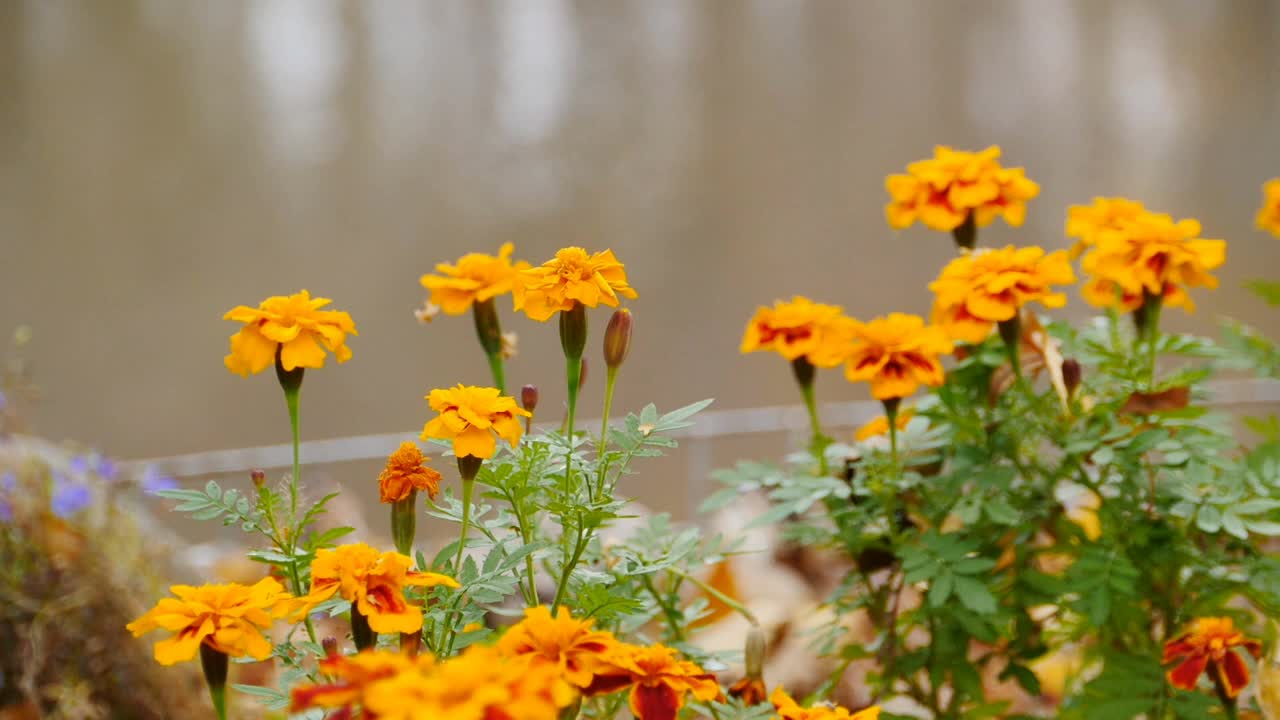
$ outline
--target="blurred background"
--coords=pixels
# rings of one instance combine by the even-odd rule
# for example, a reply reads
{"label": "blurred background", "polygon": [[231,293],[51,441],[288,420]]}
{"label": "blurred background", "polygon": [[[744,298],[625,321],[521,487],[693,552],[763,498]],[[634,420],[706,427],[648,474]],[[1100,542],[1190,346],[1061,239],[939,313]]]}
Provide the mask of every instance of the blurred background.
{"label": "blurred background", "polygon": [[[412,314],[426,296],[417,279],[437,262],[514,241],[517,256],[539,263],[565,244],[616,250],[638,291],[636,343],[621,376],[615,409],[671,408],[712,396],[717,410],[673,458],[646,464],[633,492],[645,503],[686,516],[711,487],[706,472],[741,457],[777,458],[804,422],[787,366],[775,356],[737,354],[742,327],[756,306],[800,292],[864,318],[894,310],[928,312],[928,283],[954,252],[950,238],[918,227],[895,234],[883,221],[883,178],[944,144],[975,150],[993,144],[1043,186],[1022,229],[993,225],[979,243],[1063,246],[1065,208],[1098,195],[1124,195],[1204,225],[1205,236],[1230,240],[1220,291],[1197,293],[1198,314],[1169,313],[1170,327],[1212,333],[1223,314],[1280,335],[1277,317],[1240,286],[1248,278],[1280,275],[1280,242],[1252,229],[1262,181],[1280,172],[1280,2],[1265,0],[1007,0],[697,0],[346,2],[335,0],[5,0],[0,3],[0,333],[26,323],[35,330],[26,354],[42,390],[32,425],[53,438],[75,438],[123,460],[151,460],[186,483],[211,475],[246,479],[249,466],[283,466],[289,429],[279,389],[270,373],[243,380],[221,367],[234,324],[220,320],[227,308],[306,288],[350,312],[360,327],[352,361],[308,373],[302,396],[303,439],[335,441],[304,448],[308,483],[341,487],[372,504],[381,459],[427,420],[426,391],[458,382],[488,384],[488,372],[468,317],[442,317],[425,327]],[[504,306],[504,324],[519,334],[519,356],[508,364],[509,383],[542,386],[542,419],[557,420],[564,400],[557,330],[516,317]],[[818,386],[828,416],[833,427],[850,428],[874,411],[864,392],[828,370]],[[582,415],[597,417],[603,377],[596,349],[607,312],[597,311]],[[1063,313],[1083,318],[1090,310],[1076,297]],[[1239,400],[1267,400],[1250,389]]]}

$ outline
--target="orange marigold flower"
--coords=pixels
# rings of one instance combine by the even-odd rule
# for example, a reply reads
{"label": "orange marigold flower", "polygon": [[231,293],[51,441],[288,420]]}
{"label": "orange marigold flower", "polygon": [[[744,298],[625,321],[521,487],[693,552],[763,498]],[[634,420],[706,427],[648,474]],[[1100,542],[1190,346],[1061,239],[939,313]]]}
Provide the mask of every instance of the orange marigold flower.
{"label": "orange marigold flower", "polygon": [[245,323],[244,327],[230,338],[230,353],[223,362],[230,371],[244,376],[260,372],[274,363],[277,353],[285,370],[323,367],[326,349],[334,353],[340,363],[349,359],[352,354],[346,343],[346,334],[359,335],[349,314],[345,312],[319,310],[332,301],[326,298],[313,298],[306,289],[294,295],[269,297],[256,308],[238,306],[224,314],[224,319]]}
{"label": "orange marigold flower", "polygon": [[1256,216],[1256,224],[1259,229],[1266,230],[1276,237],[1280,237],[1280,176],[1266,182],[1263,186],[1263,202]]}
{"label": "orange marigold flower", "polygon": [[794,296],[791,301],[776,301],[773,307],[760,306],[746,327],[740,349],[742,353],[766,350],[775,351],[790,361],[804,356],[814,367],[834,367],[840,364],[848,353],[853,321],[845,316],[842,307],[816,303],[803,296]]}
{"label": "orange marigold flower", "polygon": [[954,340],[972,343],[982,342],[989,334],[995,323],[1012,320],[1027,303],[1035,301],[1049,308],[1059,308],[1066,304],[1065,294],[1051,290],[1051,286],[1075,282],[1075,277],[1065,251],[1046,253],[1041,247],[1006,247],[1002,249],[981,249],[959,256],[948,263],[928,288],[936,295],[931,318]]}
{"label": "orange marigold flower", "polygon": [[[887,416],[882,414],[858,428],[855,434],[855,441],[863,442],[872,438],[887,435],[889,431],[889,424]],[[898,431],[904,431],[908,423],[914,415],[914,410],[910,408],[904,408],[897,414],[895,424]]]}
{"label": "orange marigold flower", "polygon": [[516,416],[532,417],[531,413],[519,407],[514,398],[501,395],[497,388],[466,386],[460,384],[451,389],[433,389],[426,398],[430,407],[440,414],[425,424],[421,438],[452,439],[455,456],[459,457],[470,456],[483,459],[491,458],[496,451],[496,435],[514,447],[520,442],[522,427]]}
{"label": "orange marigold flower", "polygon": [[919,316],[901,313],[893,313],[866,323],[855,321],[853,329],[853,344],[846,363],[846,376],[851,382],[870,381],[873,398],[884,400],[909,396],[922,384],[932,387],[940,386],[946,378],[939,356],[953,351],[953,344],[939,327],[927,326]]}
{"label": "orange marigold flower", "polygon": [[202,644],[231,657],[263,660],[270,656],[273,645],[263,634],[274,621],[288,613],[292,606],[292,598],[276,579],[268,577],[251,586],[235,584],[193,586],[175,585],[169,589],[177,598],[162,598],[153,608],[126,626],[136,638],[158,628],[175,633],[171,638],[157,642],[154,647],[154,657],[163,666],[193,659]]}
{"label": "orange marigold flower", "polygon": [[505,657],[494,648],[472,644],[461,655],[444,662],[438,662],[425,671],[401,673],[372,684],[364,694],[364,709],[367,717],[386,720],[556,720],[562,709],[573,703],[578,695],[551,664],[532,664],[527,657]]}
{"label": "orange marigold flower", "polygon": [[637,292],[628,285],[624,265],[618,261],[610,249],[590,255],[583,248],[567,247],[558,251],[555,257],[541,266],[521,271],[513,290],[515,310],[523,310],[531,319],[545,322],[559,311],[570,310],[578,303],[593,308],[601,304],[613,307],[619,306],[618,296],[633,299],[638,297]]}
{"label": "orange marigold flower", "polygon": [[423,619],[421,608],[407,602],[404,593],[408,586],[429,587],[440,585],[455,588],[460,586],[455,580],[444,575],[410,570],[413,562],[410,557],[394,552],[380,552],[367,544],[353,543],[330,549],[319,549],[311,565],[312,580],[309,594],[301,598],[302,606],[295,614],[300,617],[317,605],[338,594],[367,618],[369,627],[376,633],[414,633],[422,629]]}
{"label": "orange marigold flower", "polygon": [[1184,633],[1165,643],[1162,664],[1178,663],[1166,673],[1168,680],[1174,687],[1186,690],[1194,690],[1201,674],[1208,672],[1215,683],[1219,684],[1228,697],[1235,698],[1249,683],[1250,677],[1248,667],[1234,648],[1243,648],[1256,659],[1262,654],[1260,641],[1248,638],[1235,628],[1231,618],[1197,618]]}
{"label": "orange marigold flower", "polygon": [[391,504],[406,499],[413,490],[426,491],[432,499],[437,498],[441,477],[440,473],[424,465],[426,458],[414,442],[404,441],[396,451],[389,456],[385,467],[379,476],[380,502]]}
{"label": "orange marigold flower", "polygon": [[1094,246],[1103,231],[1118,229],[1121,223],[1134,219],[1148,212],[1141,202],[1131,200],[1121,197],[1105,198],[1096,196],[1090,206],[1076,205],[1069,207],[1065,227],[1065,236],[1077,238],[1078,242],[1070,250],[1071,259],[1075,259],[1090,247]]}
{"label": "orange marigold flower", "polygon": [[758,677],[745,676],[729,687],[728,694],[741,700],[744,705],[750,706],[763,703],[768,697],[768,693],[764,680]]}
{"label": "orange marigold flower", "polygon": [[349,717],[359,705],[363,705],[364,695],[373,683],[401,674],[431,667],[435,661],[431,655],[423,655],[416,658],[398,652],[367,650],[351,656],[332,655],[319,662],[320,672],[329,679],[315,684],[296,686],[291,693],[290,711],[295,713],[314,708],[337,709],[345,713],[329,717]]}
{"label": "orange marigold flower", "polygon": [[588,695],[606,694],[630,687],[629,706],[637,720],[675,720],[678,711],[683,707],[686,695],[692,694],[698,700],[707,701],[721,697],[722,693],[714,675],[706,672],[692,662],[678,659],[676,650],[659,644],[646,647],[619,644],[603,657],[604,667],[597,670],[595,679],[584,692]]}
{"label": "orange marigold flower", "polygon": [[1026,178],[1024,168],[1004,168],[998,162],[1001,152],[999,147],[993,146],[977,153],[958,151],[946,146],[936,146],[934,158],[911,163],[907,168],[907,173],[887,176],[885,186],[892,199],[886,207],[886,219],[892,228],[903,229],[918,221],[934,230],[951,231],[959,227],[971,216],[978,227],[989,225],[999,215],[1013,227],[1021,226],[1025,218],[1026,202],[1039,194],[1038,184]]}
{"label": "orange marigold flower", "polygon": [[1169,215],[1146,213],[1134,219],[1120,223],[1119,227],[1102,231],[1095,246],[1083,259],[1082,267],[1091,277],[1081,291],[1087,302],[1100,307],[1116,307],[1124,311],[1133,311],[1142,305],[1144,294],[1163,297],[1165,307],[1182,307],[1193,312],[1194,305],[1185,289],[1192,287],[1215,288],[1219,281],[1208,272],[1225,263],[1226,241],[1197,238],[1202,228],[1196,220],[1187,219],[1175,222]]}
{"label": "orange marigold flower", "polygon": [[475,302],[483,302],[512,291],[519,272],[530,267],[529,263],[523,261],[511,262],[514,245],[508,242],[502,245],[496,256],[480,253],[469,253],[460,257],[456,264],[440,263],[436,265],[436,274],[424,274],[420,280],[423,287],[431,291],[430,302],[447,314],[454,315],[464,314]]}
{"label": "orange marigold flower", "polygon": [[770,701],[778,712],[779,720],[878,720],[881,711],[879,706],[873,706],[857,712],[852,712],[845,708],[839,706],[821,705],[809,708],[803,708],[781,687],[777,687],[770,697]]}
{"label": "orange marigold flower", "polygon": [[573,619],[566,608],[560,607],[554,619],[546,605],[526,609],[524,619],[509,629],[497,645],[498,650],[508,656],[529,656],[534,664],[548,664],[556,668],[564,679],[578,688],[585,688],[590,685],[605,653],[615,647],[618,642],[610,632],[590,629],[593,621]]}

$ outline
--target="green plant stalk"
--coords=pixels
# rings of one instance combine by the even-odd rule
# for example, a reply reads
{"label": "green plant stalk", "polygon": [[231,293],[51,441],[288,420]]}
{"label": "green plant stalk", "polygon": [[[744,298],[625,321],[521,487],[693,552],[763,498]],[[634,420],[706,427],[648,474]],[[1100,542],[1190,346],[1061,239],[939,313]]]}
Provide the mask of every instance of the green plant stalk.
{"label": "green plant stalk", "polygon": [[499,390],[501,395],[505,395],[505,386],[504,363],[500,353],[486,353],[491,373],[494,379],[495,385]]}
{"label": "green plant stalk", "polygon": [[606,452],[612,401],[615,388],[617,373],[617,367],[608,367],[606,373],[606,381],[603,406],[603,416],[599,442],[597,452],[597,461],[599,465],[596,494],[596,498],[603,498],[605,489],[605,478],[607,466],[604,460]]}
{"label": "green plant stalk", "polygon": [[202,670],[209,690],[212,703],[218,720],[226,720],[227,716],[226,703],[226,683],[228,672],[229,659],[226,654],[214,649],[203,642],[200,646],[200,655]]}
{"label": "green plant stalk", "polygon": [[1213,675],[1215,692],[1218,699],[1223,708],[1227,718],[1230,720],[1237,720],[1238,714],[1237,701],[1229,695],[1221,679],[1220,674],[1215,672]]}
{"label": "green plant stalk", "polygon": [[803,400],[808,414],[811,431],[810,448],[818,458],[820,474],[824,476],[828,474],[829,470],[825,454],[826,439],[822,432],[817,406],[814,386],[815,382],[815,368],[809,361],[806,356],[801,356],[792,361],[793,374],[800,388]]}
{"label": "green plant stalk", "polygon": [[416,502],[417,492],[416,488],[410,490],[407,497],[392,504],[391,509],[391,524],[394,543],[398,552],[411,557],[416,531]]}
{"label": "green plant stalk", "polygon": [[456,575],[461,575],[462,562],[467,536],[470,525],[471,501],[475,482],[474,478],[464,478],[462,482],[462,515],[459,542],[455,560],[454,569]]}
{"label": "green plant stalk", "polygon": [[954,241],[958,249],[962,251],[971,250],[976,246],[977,229],[972,210],[966,217],[963,223],[952,231]]}
{"label": "green plant stalk", "polygon": [[1159,323],[1162,307],[1162,297],[1149,294],[1144,292],[1144,301],[1143,308],[1145,316],[1145,330],[1147,346],[1148,372],[1148,388],[1154,391],[1155,385],[1158,340],[1160,335]]}
{"label": "green plant stalk", "polygon": [[581,518],[579,518],[579,527],[577,531],[573,549],[571,555],[567,556],[567,560],[564,564],[551,607],[551,612],[554,617],[560,605],[570,577],[587,546],[589,541],[589,537],[584,537]]}
{"label": "green plant stalk", "polygon": [[568,448],[566,452],[566,465],[564,475],[564,492],[567,502],[573,487],[571,480],[573,441],[575,426],[576,409],[579,392],[579,387],[581,376],[581,357],[577,358],[566,358],[567,408],[566,431],[565,435]]}
{"label": "green plant stalk", "polygon": [[671,573],[691,582],[705,593],[714,597],[744,617],[754,628],[759,626],[758,618],[739,602],[703,581],[674,567],[668,569]]}
{"label": "green plant stalk", "polygon": [[[284,369],[281,357],[282,349],[277,347],[275,366],[278,381],[284,393],[290,422],[292,451],[292,472],[289,483],[290,509],[287,527],[287,535],[281,548],[290,557],[289,568],[295,595],[300,596],[305,593],[296,556],[299,535],[301,530],[298,526],[297,513],[300,477],[300,446],[299,397],[305,369],[300,367],[290,370]],[[312,620],[308,615],[303,621],[309,638],[314,644],[317,640]]]}

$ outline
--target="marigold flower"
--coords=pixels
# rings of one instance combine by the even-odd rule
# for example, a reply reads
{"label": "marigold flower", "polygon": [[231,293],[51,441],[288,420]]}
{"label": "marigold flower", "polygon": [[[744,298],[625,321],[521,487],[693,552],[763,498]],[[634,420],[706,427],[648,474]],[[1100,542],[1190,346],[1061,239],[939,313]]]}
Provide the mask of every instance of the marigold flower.
{"label": "marigold flower", "polygon": [[791,301],[776,300],[773,307],[760,306],[746,327],[740,349],[742,353],[767,350],[775,351],[790,362],[804,356],[814,367],[836,367],[846,358],[851,340],[853,321],[844,314],[842,307],[816,303],[803,296],[794,296]]}
{"label": "marigold flower", "polygon": [[889,175],[884,184],[892,199],[886,207],[886,219],[893,229],[904,229],[918,220],[929,228],[940,231],[953,231],[971,217],[978,228],[988,225],[999,215],[1013,227],[1021,226],[1025,220],[1026,202],[1039,194],[1038,184],[1026,178],[1024,168],[1004,168],[998,162],[1001,152],[1000,147],[992,146],[978,153],[958,151],[946,146],[936,146],[934,158],[914,162],[907,166],[907,174]]}
{"label": "marigold flower", "polygon": [[[880,415],[855,430],[855,441],[863,442],[875,437],[888,435],[889,429],[889,422],[886,415]],[[914,409],[907,408],[902,410],[897,414],[895,424],[898,431],[904,431],[908,423],[914,415]]]}
{"label": "marigold flower", "polygon": [[506,656],[529,656],[534,664],[548,664],[556,668],[564,679],[578,688],[586,688],[592,683],[596,669],[602,665],[602,656],[618,644],[611,632],[591,630],[592,620],[572,618],[567,608],[560,607],[554,619],[546,605],[525,609],[525,619],[508,629],[497,645],[497,649]]}
{"label": "marigold flower", "polygon": [[330,679],[316,684],[295,686],[291,693],[290,711],[296,713],[315,708],[339,709],[347,714],[336,717],[349,717],[357,706],[363,705],[364,695],[372,684],[397,675],[431,667],[435,661],[434,657],[428,655],[413,657],[397,652],[367,650],[351,656],[331,655],[319,662],[320,673]]}
{"label": "marigold flower", "polygon": [[1016,319],[1022,306],[1034,301],[1050,308],[1061,308],[1066,302],[1065,294],[1052,291],[1050,286],[1071,283],[1076,279],[1065,251],[1046,253],[1041,247],[1006,247],[1002,249],[981,249],[959,256],[947,264],[928,288],[936,295],[931,318],[954,340],[972,343],[983,342],[995,323]]}
{"label": "marigold flower", "polygon": [[401,673],[372,684],[364,693],[365,716],[385,720],[556,720],[561,710],[573,703],[578,695],[551,664],[532,664],[526,657],[504,657],[494,648],[474,644],[457,657],[444,662],[438,662],[425,671]]}
{"label": "marigold flower", "polygon": [[268,577],[251,586],[235,584],[193,586],[175,585],[169,589],[177,598],[162,598],[153,608],[126,626],[136,638],[158,628],[176,633],[170,638],[157,642],[154,647],[154,658],[163,666],[193,659],[202,644],[230,657],[264,660],[271,655],[273,645],[263,634],[274,621],[288,613],[292,606],[292,598],[276,579]]}
{"label": "marigold flower", "polygon": [[325,360],[324,348],[333,352],[340,363],[349,359],[352,354],[346,343],[346,334],[359,335],[349,314],[345,312],[320,310],[332,301],[326,298],[312,298],[306,289],[294,295],[269,297],[256,308],[238,306],[227,312],[223,319],[245,323],[244,327],[230,338],[230,353],[223,362],[230,371],[245,376],[258,373],[272,365],[278,352],[281,364],[286,371],[302,368],[322,368]]}
{"label": "marigold flower", "polygon": [[1250,677],[1248,667],[1234,648],[1243,648],[1256,659],[1262,654],[1260,641],[1248,638],[1234,627],[1233,621],[1226,617],[1196,619],[1184,633],[1165,643],[1162,664],[1178,663],[1167,672],[1167,678],[1174,687],[1186,690],[1194,690],[1201,675],[1207,672],[1229,698],[1235,698],[1249,683]]}
{"label": "marigold flower", "polygon": [[394,552],[380,552],[367,544],[353,543],[330,549],[319,549],[311,565],[312,580],[310,593],[300,599],[302,606],[295,614],[299,617],[336,594],[351,602],[353,607],[367,618],[369,627],[376,633],[414,633],[422,628],[423,618],[421,609],[407,602],[404,593],[408,586],[429,587],[441,585],[453,588],[460,587],[455,580],[444,575],[410,570],[413,562],[410,557]]}
{"label": "marigold flower", "polygon": [[610,249],[590,255],[580,247],[568,247],[559,250],[554,258],[540,266],[521,271],[513,290],[515,310],[523,310],[531,318],[541,322],[549,319],[559,311],[571,310],[578,303],[591,308],[603,304],[612,307],[619,306],[619,296],[634,300],[639,295],[628,285],[624,265],[618,261]]}
{"label": "marigold flower", "polygon": [[630,686],[629,705],[637,720],[674,720],[684,703],[686,695],[692,694],[698,700],[707,701],[721,697],[721,691],[714,675],[706,672],[692,662],[678,659],[676,650],[659,644],[646,647],[619,644],[603,657],[604,666],[597,670],[595,679],[584,692],[588,695],[607,694]]}
{"label": "marigold flower", "polygon": [[1266,182],[1263,186],[1263,202],[1256,216],[1256,224],[1259,229],[1266,230],[1276,237],[1280,237],[1280,176]]}
{"label": "marigold flower", "polygon": [[932,326],[926,327],[923,318],[905,313],[893,313],[888,316],[874,319],[868,323],[853,321],[853,344],[846,363],[846,376],[851,382],[870,381],[873,398],[884,400],[909,396],[922,384],[932,387],[940,386],[946,378],[939,356],[953,351],[953,345],[940,328]]}
{"label": "marigold flower", "polygon": [[1090,247],[1096,245],[1098,238],[1104,231],[1118,229],[1122,223],[1138,218],[1148,212],[1141,202],[1131,200],[1121,197],[1095,197],[1091,205],[1074,205],[1068,208],[1065,232],[1066,237],[1078,238],[1078,242],[1070,250],[1071,259],[1075,259]]}
{"label": "marigold flower", "polygon": [[385,467],[379,476],[380,502],[390,504],[406,499],[413,490],[426,491],[432,499],[437,498],[441,477],[440,473],[424,465],[426,458],[414,442],[405,441],[389,456]]}
{"label": "marigold flower", "polygon": [[436,274],[425,274],[419,279],[422,286],[431,291],[430,303],[439,306],[440,310],[449,315],[464,314],[475,302],[483,302],[512,291],[519,272],[531,266],[524,261],[511,262],[514,245],[508,242],[501,246],[496,256],[480,253],[469,253],[460,257],[456,264],[440,263],[436,265]]}
{"label": "marigold flower", "polygon": [[857,712],[852,712],[845,708],[839,706],[821,705],[809,708],[803,708],[781,687],[777,687],[770,697],[770,701],[778,712],[779,720],[878,720],[881,711],[879,706],[873,706]]}
{"label": "marigold flower", "polygon": [[431,408],[441,414],[425,424],[421,438],[452,439],[455,456],[460,458],[468,456],[483,459],[491,458],[496,451],[496,435],[514,447],[520,442],[522,427],[516,416],[531,417],[531,413],[519,407],[514,398],[501,395],[497,388],[466,386],[459,384],[451,389],[433,389],[426,398]]}
{"label": "marigold flower", "polygon": [[1219,281],[1208,272],[1225,263],[1226,241],[1197,238],[1202,228],[1196,220],[1187,219],[1175,222],[1169,215],[1148,213],[1120,224],[1118,228],[1102,231],[1093,249],[1083,257],[1082,268],[1093,277],[1081,289],[1087,302],[1100,307],[1116,307],[1123,311],[1131,311],[1141,307],[1145,295],[1162,297],[1164,307],[1182,307],[1193,312],[1194,305],[1185,289],[1192,287],[1216,288]]}

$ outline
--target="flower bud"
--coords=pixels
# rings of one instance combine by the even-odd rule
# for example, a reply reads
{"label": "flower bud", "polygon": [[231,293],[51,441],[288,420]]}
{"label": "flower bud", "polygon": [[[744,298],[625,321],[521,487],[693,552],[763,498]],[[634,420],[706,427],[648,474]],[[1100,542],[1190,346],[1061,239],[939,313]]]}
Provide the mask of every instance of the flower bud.
{"label": "flower bud", "polygon": [[587,320],[584,305],[575,302],[573,308],[568,310],[562,310],[559,315],[559,327],[562,346],[565,357],[570,360],[581,358],[585,347],[587,336]]}
{"label": "flower bud", "polygon": [[473,314],[477,336],[484,351],[490,355],[499,354],[502,350],[502,334],[494,300],[491,298],[487,300],[473,303]]}
{"label": "flower bud", "polygon": [[1082,380],[1082,368],[1078,360],[1074,358],[1068,358],[1063,361],[1061,369],[1062,370],[1063,382],[1069,397],[1074,395]]}
{"label": "flower bud", "polygon": [[520,398],[523,408],[531,413],[535,412],[539,399],[539,392],[537,387],[532,384],[528,384],[522,387]]}
{"label": "flower bud", "polygon": [[250,475],[253,486],[257,489],[261,489],[265,485],[266,475],[262,469],[252,469]]}
{"label": "flower bud", "polygon": [[748,677],[759,678],[763,676],[763,670],[767,649],[767,640],[763,629],[756,625],[752,625],[747,635],[744,654],[745,662],[745,670]]}
{"label": "flower bud", "polygon": [[338,642],[336,638],[329,636],[322,638],[322,647],[327,657],[333,657],[338,655]]}
{"label": "flower bud", "polygon": [[631,312],[625,307],[614,312],[608,323],[604,335],[603,353],[606,365],[610,370],[617,369],[624,362],[628,354],[633,330],[633,321]]}

